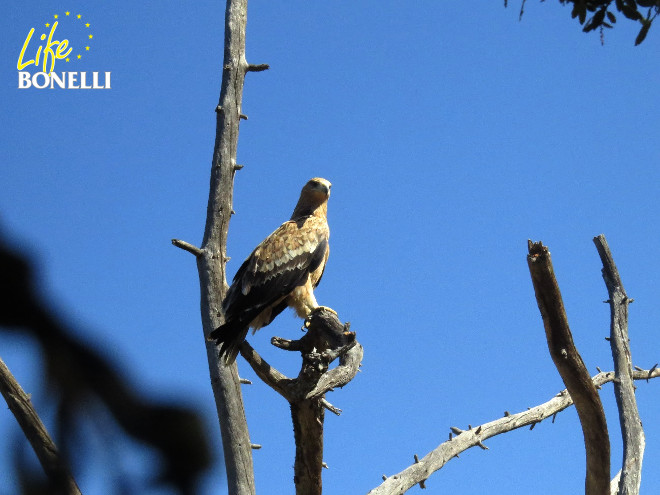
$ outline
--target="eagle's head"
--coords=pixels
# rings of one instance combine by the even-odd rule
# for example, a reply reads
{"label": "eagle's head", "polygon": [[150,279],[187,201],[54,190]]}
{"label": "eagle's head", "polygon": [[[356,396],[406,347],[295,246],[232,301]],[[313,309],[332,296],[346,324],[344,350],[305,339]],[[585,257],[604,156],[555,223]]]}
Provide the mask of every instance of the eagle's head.
{"label": "eagle's head", "polygon": [[291,218],[294,219],[310,215],[320,216],[325,216],[327,209],[327,202],[330,195],[331,183],[325,179],[316,177],[309,180],[302,189],[300,197],[293,214]]}
{"label": "eagle's head", "polygon": [[325,201],[330,197],[331,184],[328,180],[321,178],[316,177],[309,180],[305,185],[302,190],[301,195],[308,195],[311,197],[316,197],[321,198]]}

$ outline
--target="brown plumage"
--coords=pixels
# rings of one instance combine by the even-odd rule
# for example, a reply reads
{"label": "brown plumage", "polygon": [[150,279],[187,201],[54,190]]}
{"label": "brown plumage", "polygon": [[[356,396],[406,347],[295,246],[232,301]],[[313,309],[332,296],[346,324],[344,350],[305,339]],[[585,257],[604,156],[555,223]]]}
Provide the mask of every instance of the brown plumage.
{"label": "brown plumage", "polygon": [[249,328],[253,328],[253,332],[267,325],[288,306],[293,308],[300,317],[304,318],[314,309],[319,306],[312,291],[320,282],[329,254],[329,228],[327,222],[327,202],[330,195],[331,182],[321,178],[313,178],[304,186],[290,220],[284,223],[255,248],[238,270],[223,302],[225,323],[211,332],[210,337],[221,345],[220,356],[224,356],[226,365],[232,363],[238,352],[238,348],[245,338]]}

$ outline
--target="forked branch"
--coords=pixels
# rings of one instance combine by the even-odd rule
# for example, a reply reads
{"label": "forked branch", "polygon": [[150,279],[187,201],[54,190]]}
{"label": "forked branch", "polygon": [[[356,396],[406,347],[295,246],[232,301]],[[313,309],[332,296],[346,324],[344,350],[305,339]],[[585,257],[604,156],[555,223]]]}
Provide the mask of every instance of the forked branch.
{"label": "forked branch", "polygon": [[[537,424],[552,417],[574,404],[567,390],[563,390],[550,400],[533,408],[514,414],[508,414],[499,419],[476,426],[470,426],[465,430],[456,429],[459,435],[452,435],[449,440],[441,444],[422,458],[399,473],[385,478],[383,483],[369,492],[368,495],[392,495],[405,493],[409,489],[428,478],[433,473],[441,469],[445,464],[465,450],[477,446],[484,450],[486,440],[494,436],[506,433],[529,425],[531,430]],[[647,370],[635,370],[633,374],[634,380],[647,380],[660,377],[660,367]],[[598,388],[605,384],[615,380],[615,372],[599,372],[592,379],[593,385]]]}
{"label": "forked branch", "polygon": [[[327,402],[324,397],[325,393],[335,387],[341,387],[348,383],[358,372],[363,353],[362,346],[355,340],[355,333],[348,331],[349,325],[341,323],[335,313],[324,308],[320,308],[309,316],[305,321],[307,332],[301,339],[291,341],[274,336],[271,343],[281,349],[302,352],[302,365],[298,377],[291,379],[271,366],[246,342],[241,345],[240,352],[260,378],[289,402],[291,410],[296,448],[294,479],[297,495],[320,495],[322,491],[323,439],[324,410],[327,409],[338,415],[341,411]],[[339,357],[339,366],[329,370],[329,365]]]}
{"label": "forked branch", "polygon": [[[384,482],[367,495],[400,495],[417,484],[425,482],[429,476],[466,449],[477,446],[486,451],[484,441],[494,436],[528,425],[532,430],[535,425],[556,414],[575,403],[583,428],[587,453],[587,478],[585,484],[587,494],[616,494],[638,494],[640,477],[634,475],[641,467],[641,455],[643,451],[643,433],[635,433],[635,427],[642,428],[636,408],[629,414],[619,405],[621,415],[626,417],[626,427],[622,421],[623,436],[630,435],[630,456],[638,455],[637,460],[624,456],[624,468],[609,482],[609,443],[604,415],[596,389],[609,382],[615,382],[617,388],[623,388],[618,377],[625,372],[631,381],[628,391],[617,392],[617,401],[634,400],[634,386],[631,380],[647,380],[660,377],[660,370],[657,364],[647,370],[632,366],[627,337],[627,311],[628,300],[604,237],[595,238],[604,267],[603,273],[610,296],[612,311],[612,342],[615,360],[622,359],[613,372],[602,372],[590,378],[573,342],[561,296],[554,274],[548,249],[540,243],[529,242],[528,262],[538,303],[543,319],[551,355],[567,387],[548,402],[516,414],[505,413],[503,418],[474,427],[469,425],[466,430],[455,427],[450,428],[449,439],[421,459],[415,456],[415,463],[396,475],[383,477]],[[623,474],[627,469],[629,482],[625,483]]]}
{"label": "forked branch", "polygon": [[[294,379],[288,377],[270,365],[245,341],[241,344],[240,351],[257,375],[269,386],[291,403],[307,399],[319,399],[328,391],[345,385],[356,376],[364,353],[362,347],[355,338],[355,333],[348,331],[349,324],[342,324],[335,313],[322,309],[311,314],[305,321],[306,334],[300,340],[288,340],[277,337],[272,338],[271,343],[281,349],[301,352],[303,360],[298,377]],[[329,370],[329,365],[339,357],[339,366]]]}

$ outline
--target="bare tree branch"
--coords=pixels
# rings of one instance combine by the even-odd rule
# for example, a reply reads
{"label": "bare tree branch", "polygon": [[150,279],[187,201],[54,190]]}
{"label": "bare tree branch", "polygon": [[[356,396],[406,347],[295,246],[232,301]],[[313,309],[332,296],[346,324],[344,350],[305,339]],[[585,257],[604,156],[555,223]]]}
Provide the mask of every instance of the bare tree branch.
{"label": "bare tree branch", "polygon": [[549,350],[554,363],[575,404],[583,431],[586,453],[586,470],[585,491],[586,495],[601,495],[609,492],[610,474],[610,446],[604,410],[597,391],[590,378],[585,365],[573,341],[559,288],[555,277],[549,249],[540,242],[536,243],[528,241],[529,252],[527,259],[538,305],[543,319]]}
{"label": "bare tree branch", "polygon": [[225,26],[223,72],[219,105],[222,109],[216,113],[216,138],[212,163],[210,188],[206,224],[202,246],[203,256],[196,256],[201,288],[201,314],[211,378],[221,430],[229,495],[255,495],[252,452],[236,364],[226,367],[220,362],[215,344],[205,339],[220,323],[221,304],[227,289],[225,269],[227,235],[233,200],[233,185],[244,79],[247,63],[245,59],[245,32],[247,13],[247,0],[228,0],[225,15]]}
{"label": "bare tree branch", "polygon": [[276,391],[288,401],[290,400],[289,391],[289,386],[293,380],[286,376],[266,362],[250,344],[245,340],[241,345],[239,349],[241,354],[259,377],[263,381],[270,387]]}
{"label": "bare tree branch", "polygon": [[613,358],[616,378],[614,382],[614,391],[618,408],[624,447],[623,460],[618,493],[622,495],[638,495],[640,490],[642,462],[645,448],[645,438],[635,396],[635,387],[633,383],[633,371],[628,334],[628,304],[633,301],[628,298],[604,235],[601,234],[593,239],[603,264],[602,274],[608,291],[611,314],[611,321],[610,342]]}
{"label": "bare tree branch", "polygon": [[342,387],[354,378],[359,370],[363,356],[363,348],[356,340],[340,349],[342,352],[339,358],[339,366],[329,370],[320,377],[317,383],[311,391],[306,394],[306,399],[322,397],[328,391],[338,387]]}
{"label": "bare tree branch", "polygon": [[189,252],[197,257],[203,255],[203,251],[197,247],[187,242],[177,239],[172,239],[172,244],[177,247]]}
{"label": "bare tree branch", "polygon": [[[468,430],[460,430],[458,435],[443,443],[411,466],[396,474],[385,478],[383,483],[369,492],[368,495],[400,495],[420,482],[427,479],[431,474],[440,469],[449,461],[462,452],[474,446],[485,448],[484,441],[494,436],[527,426],[533,427],[547,418],[552,418],[558,413],[571,406],[573,402],[567,390],[563,390],[550,400],[540,405],[518,413],[505,415],[504,417],[475,427],[471,426]],[[632,377],[636,380],[646,380],[660,377],[660,367],[650,370],[635,370]],[[592,378],[593,386],[598,387],[615,380],[615,372],[599,372]]]}
{"label": "bare tree branch", "polygon": [[[342,387],[352,380],[359,370],[363,354],[363,347],[355,339],[352,342],[334,351],[327,351],[316,356],[328,364],[338,357],[340,358],[338,366],[323,373],[316,383],[309,385],[307,381],[303,382],[288,377],[272,366],[260,356],[256,350],[246,341],[241,344],[240,349],[241,354],[259,377],[264,382],[290,402],[297,401],[303,399],[319,398],[329,391],[337,387]],[[278,347],[288,350],[297,350],[302,352],[301,340],[291,341],[273,336],[272,343]],[[311,386],[314,387],[303,395],[300,395]],[[337,409],[325,406],[330,410]]]}
{"label": "bare tree branch", "polygon": [[228,259],[226,252],[227,232],[232,211],[234,174],[241,168],[236,162],[239,126],[242,115],[242,97],[245,74],[257,67],[265,70],[266,66],[250,66],[245,59],[245,35],[247,15],[247,0],[226,0],[224,50],[220,99],[216,109],[216,136],[211,169],[210,188],[205,229],[202,245],[199,249],[182,241],[172,241],[177,246],[195,254],[200,278],[202,323],[206,344],[207,356],[222,436],[229,495],[251,495],[255,493],[252,452],[236,365],[224,366],[219,359],[215,343],[205,338],[222,323],[221,304],[227,289],[225,266]]}
{"label": "bare tree branch", "polygon": [[23,390],[4,362],[0,358],[0,391],[18,422],[31,445],[45,473],[51,482],[55,492],[70,495],[77,495],[81,493],[68,467],[60,455],[57,448],[32,405],[29,397]]}
{"label": "bare tree branch", "polygon": [[[357,374],[363,354],[362,346],[355,340],[355,334],[348,331],[349,325],[340,322],[335,312],[324,308],[320,308],[309,315],[305,322],[307,332],[301,339],[292,341],[273,336],[271,343],[279,348],[291,351],[299,351],[302,355],[302,364],[298,377],[294,379],[288,378],[265,361],[247,342],[243,342],[239,351],[260,378],[289,402],[291,410],[296,448],[296,455],[294,469],[294,479],[297,495],[318,495],[322,494],[323,438],[324,412],[326,408],[338,416],[341,410],[331,405],[324,397],[325,393],[335,387],[344,386]],[[329,370],[329,364],[339,357],[338,367]]]}

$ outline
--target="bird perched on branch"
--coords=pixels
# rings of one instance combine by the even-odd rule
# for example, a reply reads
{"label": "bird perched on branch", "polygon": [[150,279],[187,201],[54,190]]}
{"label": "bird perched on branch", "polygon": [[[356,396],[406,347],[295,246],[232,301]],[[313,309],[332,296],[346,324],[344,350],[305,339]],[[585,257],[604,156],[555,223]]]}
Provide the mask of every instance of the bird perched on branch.
{"label": "bird perched on branch", "polygon": [[231,364],[236,358],[240,344],[244,341],[250,327],[255,331],[271,323],[288,305],[303,319],[319,306],[312,291],[320,282],[329,254],[329,229],[327,221],[327,204],[330,194],[331,183],[323,178],[313,178],[307,182],[303,188],[290,220],[284,223],[257,246],[239,268],[223,302],[225,323],[211,332],[210,338],[221,345],[220,356],[224,358],[226,364]]}

